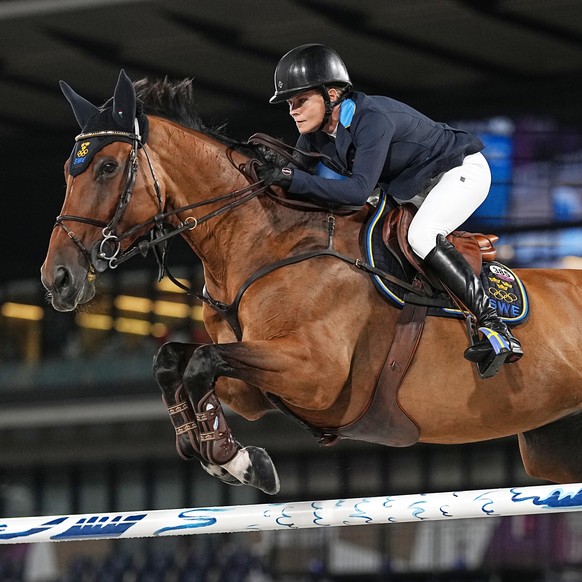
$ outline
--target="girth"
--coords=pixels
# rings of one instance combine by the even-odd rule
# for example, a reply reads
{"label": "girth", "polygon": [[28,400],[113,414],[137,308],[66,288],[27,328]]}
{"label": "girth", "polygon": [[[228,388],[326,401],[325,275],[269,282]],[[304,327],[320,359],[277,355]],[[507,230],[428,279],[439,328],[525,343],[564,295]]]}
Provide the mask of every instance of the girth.
{"label": "girth", "polygon": [[323,446],[329,446],[337,443],[339,439],[345,438],[381,444],[386,446],[401,447],[411,446],[417,442],[420,436],[419,428],[415,423],[402,409],[398,401],[398,391],[411,364],[421,339],[428,307],[420,305],[406,304],[400,313],[391,345],[378,381],[368,406],[356,420],[350,424],[335,428],[322,429],[325,435],[318,443]]}

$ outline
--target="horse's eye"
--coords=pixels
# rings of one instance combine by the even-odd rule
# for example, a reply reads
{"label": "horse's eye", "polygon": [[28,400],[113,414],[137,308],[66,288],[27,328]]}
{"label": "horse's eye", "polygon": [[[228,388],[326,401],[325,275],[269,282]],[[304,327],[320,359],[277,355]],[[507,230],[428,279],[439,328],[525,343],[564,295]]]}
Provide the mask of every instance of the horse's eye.
{"label": "horse's eye", "polygon": [[112,161],[108,161],[108,162],[103,163],[101,167],[100,168],[100,173],[103,175],[111,175],[117,170],[118,164]]}

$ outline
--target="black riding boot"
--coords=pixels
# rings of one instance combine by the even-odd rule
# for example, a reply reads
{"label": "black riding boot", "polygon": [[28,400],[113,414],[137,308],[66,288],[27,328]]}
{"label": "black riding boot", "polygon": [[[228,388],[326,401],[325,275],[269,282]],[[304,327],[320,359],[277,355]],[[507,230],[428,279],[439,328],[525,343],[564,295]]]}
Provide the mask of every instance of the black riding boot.
{"label": "black riding boot", "polygon": [[492,340],[497,347],[495,351],[502,363],[514,363],[523,356],[521,345],[491,306],[490,301],[480,280],[461,253],[442,235],[438,235],[436,246],[423,261],[451,292],[459,298],[477,319],[480,330],[486,337],[481,341],[470,347],[465,352],[465,358],[474,362],[479,362],[494,350]]}

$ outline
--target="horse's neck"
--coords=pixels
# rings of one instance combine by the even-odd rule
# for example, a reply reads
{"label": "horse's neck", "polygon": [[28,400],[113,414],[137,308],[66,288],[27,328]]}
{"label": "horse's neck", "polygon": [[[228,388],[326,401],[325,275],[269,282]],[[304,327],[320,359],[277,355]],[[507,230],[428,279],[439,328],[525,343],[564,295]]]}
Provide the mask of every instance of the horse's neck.
{"label": "horse's neck", "polygon": [[[325,248],[327,241],[325,214],[314,214],[286,208],[262,195],[200,224],[191,231],[186,231],[184,235],[189,244],[203,262],[207,287],[210,293],[218,299],[228,301],[234,296],[242,283],[262,266],[272,263],[310,245]],[[248,182],[236,167],[245,157],[208,137],[159,120],[150,125],[150,148],[157,152],[166,182],[167,209],[177,209],[202,200],[209,200],[248,186]],[[198,220],[229,203],[224,201],[179,213],[179,220],[183,222],[194,218]]]}

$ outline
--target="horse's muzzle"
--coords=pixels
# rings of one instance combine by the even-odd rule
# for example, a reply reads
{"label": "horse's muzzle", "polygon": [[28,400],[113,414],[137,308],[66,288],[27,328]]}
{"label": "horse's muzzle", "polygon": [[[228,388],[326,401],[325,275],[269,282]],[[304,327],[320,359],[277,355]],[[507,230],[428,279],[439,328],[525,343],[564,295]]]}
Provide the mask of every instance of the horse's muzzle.
{"label": "horse's muzzle", "polygon": [[83,278],[74,275],[69,267],[61,265],[55,268],[52,282],[45,278],[45,273],[43,272],[41,279],[44,286],[49,293],[52,305],[55,310],[63,312],[73,311],[80,304],[90,301],[95,296],[95,288],[93,283],[87,276],[87,271]]}

